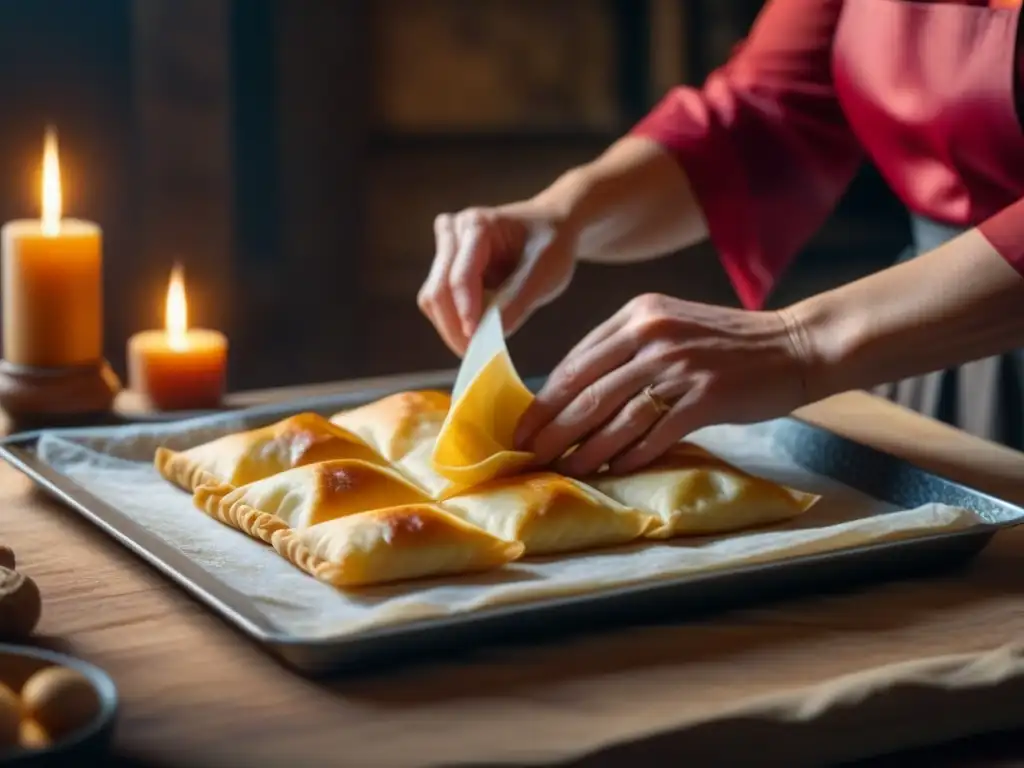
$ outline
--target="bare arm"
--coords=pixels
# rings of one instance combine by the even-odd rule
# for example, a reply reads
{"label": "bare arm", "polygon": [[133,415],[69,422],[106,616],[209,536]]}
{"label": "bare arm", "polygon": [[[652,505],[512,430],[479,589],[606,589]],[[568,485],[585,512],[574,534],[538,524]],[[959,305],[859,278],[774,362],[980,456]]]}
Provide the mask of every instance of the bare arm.
{"label": "bare arm", "polygon": [[566,223],[573,234],[574,255],[577,260],[607,263],[626,263],[647,260],[676,251],[706,239],[708,232],[704,218],[689,182],[679,163],[654,142],[645,138],[625,137],[614,144],[596,160],[567,172],[534,198],[533,203],[552,212]]}
{"label": "bare arm", "polygon": [[1024,278],[976,228],[921,257],[796,304],[784,312],[796,329],[807,363],[807,398],[815,400],[840,391],[868,387],[950,367],[1024,346]]}

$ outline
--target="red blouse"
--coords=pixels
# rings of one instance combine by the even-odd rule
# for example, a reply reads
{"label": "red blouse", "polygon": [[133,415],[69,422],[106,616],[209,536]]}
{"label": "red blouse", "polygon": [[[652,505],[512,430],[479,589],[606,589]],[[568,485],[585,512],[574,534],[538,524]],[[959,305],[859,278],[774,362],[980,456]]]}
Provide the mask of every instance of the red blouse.
{"label": "red blouse", "polygon": [[1005,258],[1024,274],[1024,141],[1016,99],[1024,67],[1024,51],[1018,51],[1019,0],[849,0],[769,0],[748,37],[729,62],[712,74],[702,88],[676,87],[634,130],[632,134],[652,138],[672,153],[684,167],[705,214],[711,238],[745,307],[759,308],[794,255],[826,220],[866,154],[910,211],[950,225],[976,226]]}

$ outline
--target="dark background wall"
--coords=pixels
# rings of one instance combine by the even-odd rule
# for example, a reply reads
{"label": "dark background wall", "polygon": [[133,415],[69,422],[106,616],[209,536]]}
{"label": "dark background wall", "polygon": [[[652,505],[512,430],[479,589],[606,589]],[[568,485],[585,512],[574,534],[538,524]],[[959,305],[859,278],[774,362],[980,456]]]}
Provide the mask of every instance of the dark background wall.
{"label": "dark background wall", "polygon": [[[122,268],[122,261],[130,257],[129,224],[133,216],[132,137],[130,126],[130,27],[125,3],[102,2],[82,3],[75,0],[14,1],[0,4],[0,178],[0,220],[40,216],[39,174],[44,126],[52,122],[59,130],[64,189],[65,215],[83,217],[103,223],[107,261],[106,281],[108,328],[123,328],[129,320],[114,273]],[[109,352],[116,354],[125,341],[107,336]]]}
{"label": "dark background wall", "polygon": [[[107,352],[120,370],[128,334],[159,323],[170,262],[185,261],[193,320],[227,330],[232,340],[231,385],[244,388],[453,365],[454,361],[415,310],[414,296],[432,257],[431,222],[436,212],[530,195],[567,167],[592,157],[637,119],[675,82],[699,83],[743,35],[761,4],[742,0],[253,0],[10,0],[0,4],[0,217],[38,214],[36,172],[45,122],[59,126],[69,214],[98,220],[106,232]],[[584,332],[636,292],[658,290],[705,301],[736,302],[711,249],[705,247],[630,269],[584,267],[567,297],[526,326],[512,344],[518,364],[527,372],[544,371]],[[907,240],[905,217],[871,168],[865,168],[831,221],[794,265],[772,301],[780,303],[884,266]]]}

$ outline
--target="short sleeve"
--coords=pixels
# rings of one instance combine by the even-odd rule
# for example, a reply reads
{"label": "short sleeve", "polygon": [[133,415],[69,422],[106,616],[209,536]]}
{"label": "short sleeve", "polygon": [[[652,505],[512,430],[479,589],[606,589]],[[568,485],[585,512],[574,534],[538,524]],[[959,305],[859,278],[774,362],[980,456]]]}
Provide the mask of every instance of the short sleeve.
{"label": "short sleeve", "polygon": [[859,168],[863,153],[847,124],[834,91],[831,64],[833,39],[843,0],[771,0],[759,16],[749,36],[729,62],[709,76],[703,88],[679,87],[672,90],[630,133],[656,141],[676,158],[687,174],[706,219],[712,241],[744,306],[759,309],[796,253],[824,222]]}
{"label": "short sleeve", "polygon": [[1009,263],[1024,277],[1024,198],[1001,210],[979,225],[978,230]]}

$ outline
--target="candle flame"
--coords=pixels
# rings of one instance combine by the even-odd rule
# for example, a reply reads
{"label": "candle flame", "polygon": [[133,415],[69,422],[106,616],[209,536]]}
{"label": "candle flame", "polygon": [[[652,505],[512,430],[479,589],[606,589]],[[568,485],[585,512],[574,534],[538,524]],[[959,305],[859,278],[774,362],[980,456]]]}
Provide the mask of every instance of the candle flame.
{"label": "candle flame", "polygon": [[179,264],[175,264],[172,270],[167,293],[165,315],[165,328],[168,334],[170,347],[179,351],[187,347],[187,301],[185,287],[183,267]]}
{"label": "candle flame", "polygon": [[48,236],[55,236],[59,234],[62,215],[62,193],[57,136],[56,130],[52,127],[47,127],[44,138],[44,147],[42,173],[42,232]]}

